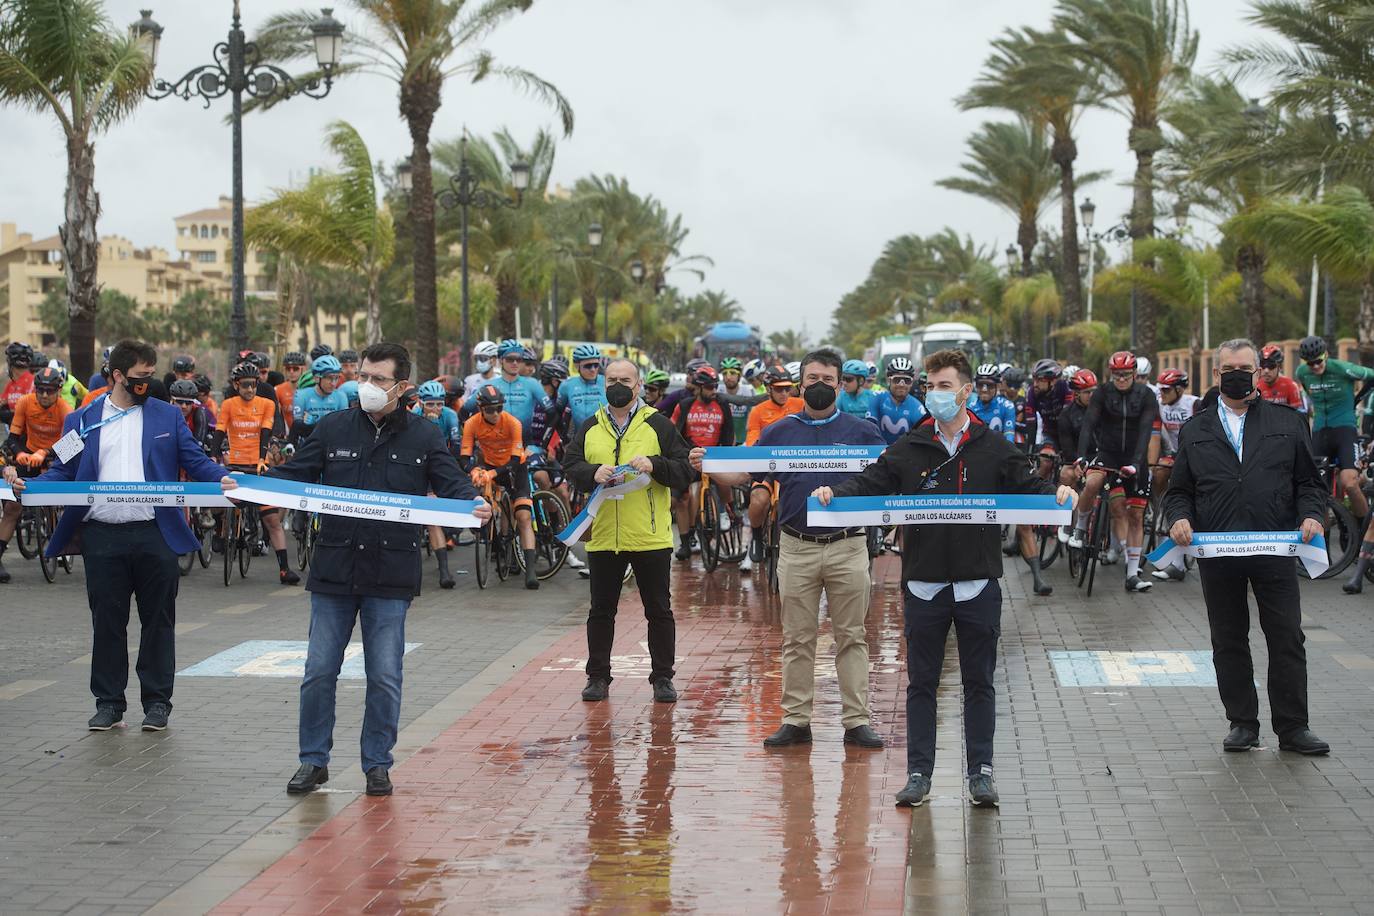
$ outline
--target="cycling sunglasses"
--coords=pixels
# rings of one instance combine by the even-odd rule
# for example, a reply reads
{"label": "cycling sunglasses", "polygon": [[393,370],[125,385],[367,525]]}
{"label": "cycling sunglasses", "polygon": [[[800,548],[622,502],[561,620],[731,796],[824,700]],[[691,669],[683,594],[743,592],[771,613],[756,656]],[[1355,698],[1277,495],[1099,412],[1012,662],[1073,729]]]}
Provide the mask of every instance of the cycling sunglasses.
{"label": "cycling sunglasses", "polygon": [[889,385],[902,384],[909,385],[913,384],[914,379],[911,377],[899,375],[893,375],[888,377],[888,381]]}
{"label": "cycling sunglasses", "polygon": [[1313,360],[1305,360],[1306,365],[1310,367],[1316,367],[1324,364],[1327,360],[1326,355]]}
{"label": "cycling sunglasses", "polygon": [[194,406],[199,403],[193,399],[177,398],[173,398],[173,403],[182,406]]}

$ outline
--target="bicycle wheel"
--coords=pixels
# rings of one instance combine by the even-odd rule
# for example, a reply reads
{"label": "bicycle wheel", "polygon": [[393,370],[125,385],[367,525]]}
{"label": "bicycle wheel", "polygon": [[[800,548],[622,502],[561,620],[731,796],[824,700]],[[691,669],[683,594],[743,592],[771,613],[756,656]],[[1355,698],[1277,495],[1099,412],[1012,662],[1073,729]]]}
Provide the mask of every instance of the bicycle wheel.
{"label": "bicycle wheel", "polygon": [[201,514],[205,510],[197,510],[193,517],[196,521],[193,530],[198,534],[199,546],[197,553],[198,560],[202,569],[208,569],[213,558],[212,539],[214,529],[212,525],[207,527]]}
{"label": "bicycle wheel", "polygon": [[1101,555],[1110,549],[1110,541],[1112,528],[1109,508],[1105,499],[1099,499],[1096,516],[1096,530],[1093,535],[1093,540],[1090,545],[1090,552],[1087,558],[1087,577],[1086,596],[1091,596],[1095,578],[1095,573]]}
{"label": "bicycle wheel", "polygon": [[775,507],[770,507],[765,530],[765,550],[769,589],[774,594],[779,593],[779,579],[778,572],[780,545],[780,529]]}
{"label": "bicycle wheel", "polygon": [[222,516],[223,577],[224,584],[227,588],[231,582],[238,539],[238,530],[241,524],[242,508],[231,508]]}
{"label": "bicycle wheel", "polygon": [[1090,559],[1095,553],[1100,503],[1088,516],[1087,524],[1083,533],[1083,547],[1075,552],[1078,554],[1078,574],[1076,579],[1078,587],[1085,587],[1089,571]]}
{"label": "bicycle wheel", "polygon": [[51,536],[48,527],[48,515],[47,511],[40,511],[37,516],[35,528],[37,551],[37,555],[43,575],[48,583],[54,583],[58,563],[56,558],[49,558],[46,554],[46,549]]}
{"label": "bicycle wheel", "polygon": [[[532,496],[532,522],[534,529],[536,545],[536,577],[541,580],[548,579],[558,572],[566,560],[570,547],[557,538],[557,534],[567,526],[566,506],[554,492],[541,490]],[[517,562],[522,573],[526,567],[524,551],[516,551]]]}
{"label": "bicycle wheel", "polygon": [[516,539],[513,522],[513,516],[508,495],[503,491],[496,499],[496,507],[493,518],[493,523],[499,526],[493,537],[493,558],[499,580],[504,582],[508,579],[512,571],[511,543]]}
{"label": "bicycle wheel", "polygon": [[1061,554],[1061,545],[1058,539],[1058,526],[1038,526],[1034,529],[1038,543],[1038,552],[1040,559],[1040,566],[1042,571],[1049,569]]}
{"label": "bicycle wheel", "polygon": [[712,488],[702,494],[702,508],[697,527],[697,535],[704,567],[707,572],[711,572],[718,566],[720,558],[720,507],[717,492]]}
{"label": "bicycle wheel", "polygon": [[474,540],[475,546],[475,571],[479,588],[485,589],[489,578],[490,572],[492,548],[491,539],[491,527],[495,522],[491,522],[476,529]]}
{"label": "bicycle wheel", "polygon": [[38,556],[36,510],[29,508],[23,510],[15,535],[16,546],[23,558],[28,559],[33,559]]}
{"label": "bicycle wheel", "polygon": [[[1356,520],[1343,503],[1328,495],[1323,525],[1329,566],[1318,578],[1327,579],[1339,575],[1358,557],[1362,532],[1356,531]],[[1305,578],[1310,578],[1303,563],[1298,563],[1298,574]]]}
{"label": "bicycle wheel", "polygon": [[292,512],[292,523],[293,533],[296,544],[296,563],[299,571],[304,571],[308,568],[310,556],[310,546],[311,518],[307,516],[298,527],[295,522],[296,513]]}
{"label": "bicycle wheel", "polygon": [[246,578],[257,539],[258,525],[255,510],[249,509],[242,512],[239,535],[237,539],[238,567],[241,578]]}

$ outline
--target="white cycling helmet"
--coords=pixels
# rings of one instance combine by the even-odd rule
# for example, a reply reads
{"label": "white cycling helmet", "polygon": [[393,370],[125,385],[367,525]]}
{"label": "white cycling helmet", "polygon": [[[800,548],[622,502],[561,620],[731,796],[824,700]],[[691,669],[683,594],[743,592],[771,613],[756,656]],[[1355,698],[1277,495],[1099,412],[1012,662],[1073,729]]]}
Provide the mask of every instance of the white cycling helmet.
{"label": "white cycling helmet", "polygon": [[750,360],[744,365],[742,373],[743,379],[747,382],[751,383],[765,371],[766,366],[761,359],[756,358]]}
{"label": "white cycling helmet", "polygon": [[484,340],[477,343],[474,347],[472,352],[475,357],[482,359],[491,359],[496,357],[498,353],[498,347],[496,343],[490,340]]}
{"label": "white cycling helmet", "polygon": [[1074,364],[1068,364],[1063,371],[1063,377],[1067,379],[1072,379],[1077,373],[1081,367]]}
{"label": "white cycling helmet", "polygon": [[794,383],[799,383],[801,379],[801,365],[800,361],[793,361],[785,364],[784,368]]}
{"label": "white cycling helmet", "polygon": [[1137,376],[1150,376],[1152,367],[1150,361],[1146,358],[1141,356],[1136,358],[1136,372]]}

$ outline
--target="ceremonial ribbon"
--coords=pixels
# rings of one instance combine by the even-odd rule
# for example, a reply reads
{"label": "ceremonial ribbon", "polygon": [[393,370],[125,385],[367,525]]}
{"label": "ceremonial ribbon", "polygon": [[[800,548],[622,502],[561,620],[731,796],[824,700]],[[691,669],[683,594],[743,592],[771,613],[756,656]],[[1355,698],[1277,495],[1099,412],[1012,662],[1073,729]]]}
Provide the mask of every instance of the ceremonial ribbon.
{"label": "ceremonial ribbon", "polygon": [[813,472],[857,473],[874,463],[884,450],[885,446],[818,445],[814,446],[774,446],[714,447],[706,449],[702,468],[707,473],[752,472],[764,473]]}
{"label": "ceremonial ribbon", "polygon": [[917,524],[958,524],[1003,525],[1007,524],[1062,525],[1072,522],[1072,510],[1067,502],[1060,506],[1053,495],[977,494],[961,495],[835,497],[827,507],[822,507],[817,497],[808,497],[807,526],[845,528],[859,526]]}
{"label": "ceremonial ribbon", "polygon": [[1180,546],[1169,537],[1146,557],[1157,569],[1172,565],[1182,566],[1184,556],[1209,559],[1223,557],[1262,555],[1295,557],[1301,561],[1312,578],[1317,578],[1330,566],[1325,539],[1320,533],[1304,544],[1300,531],[1250,531],[1245,532],[1226,532],[1194,533],[1187,547]]}
{"label": "ceremonial ribbon", "polygon": [[[72,481],[40,480],[28,480],[20,498],[25,506],[68,506],[135,505],[145,507],[227,507],[233,504],[222,495],[221,485],[217,482],[148,482]],[[4,495],[6,491],[0,491],[0,498],[14,498]]]}
{"label": "ceremonial ribbon", "polygon": [[8,484],[0,483],[0,501],[17,501],[11,487]]}
{"label": "ceremonial ribbon", "polygon": [[471,513],[479,502],[416,495],[394,492],[371,491],[236,473],[232,475],[239,485],[231,494],[234,499],[264,505],[345,517],[461,528],[478,528],[482,523]]}
{"label": "ceremonial ribbon", "polygon": [[580,540],[605,502],[612,499],[619,499],[630,493],[646,488],[652,481],[651,475],[641,473],[627,465],[622,465],[615,468],[611,481],[619,482],[599,485],[591,492],[583,509],[575,516],[564,530],[558,533],[557,537],[565,543],[572,544]]}

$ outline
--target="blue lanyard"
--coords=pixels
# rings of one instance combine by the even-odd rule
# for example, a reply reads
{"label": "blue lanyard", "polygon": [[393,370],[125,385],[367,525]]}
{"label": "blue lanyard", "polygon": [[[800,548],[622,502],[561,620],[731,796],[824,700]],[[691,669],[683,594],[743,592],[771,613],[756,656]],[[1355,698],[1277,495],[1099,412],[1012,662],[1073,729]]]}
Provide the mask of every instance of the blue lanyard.
{"label": "blue lanyard", "polygon": [[[85,426],[84,421],[78,435],[83,442],[89,434],[102,427],[118,421],[134,411],[141,409],[141,405],[136,405],[128,409],[120,411],[108,418],[103,419],[99,422],[89,427]],[[103,413],[103,406],[107,396],[104,396],[95,403],[101,404],[101,410]]]}
{"label": "blue lanyard", "polygon": [[806,425],[814,427],[822,426],[837,420],[841,412],[838,408],[830,416],[820,419],[813,419],[802,413],[792,414],[796,419]]}
{"label": "blue lanyard", "polygon": [[[1248,411],[1240,417],[1239,430],[1238,438],[1233,439],[1229,429],[1229,424],[1224,416],[1220,418],[1223,431],[1229,443],[1234,450],[1239,461],[1241,457],[1245,423],[1248,416]],[[1230,410],[1223,405],[1219,405],[1220,409],[1225,410]]]}

